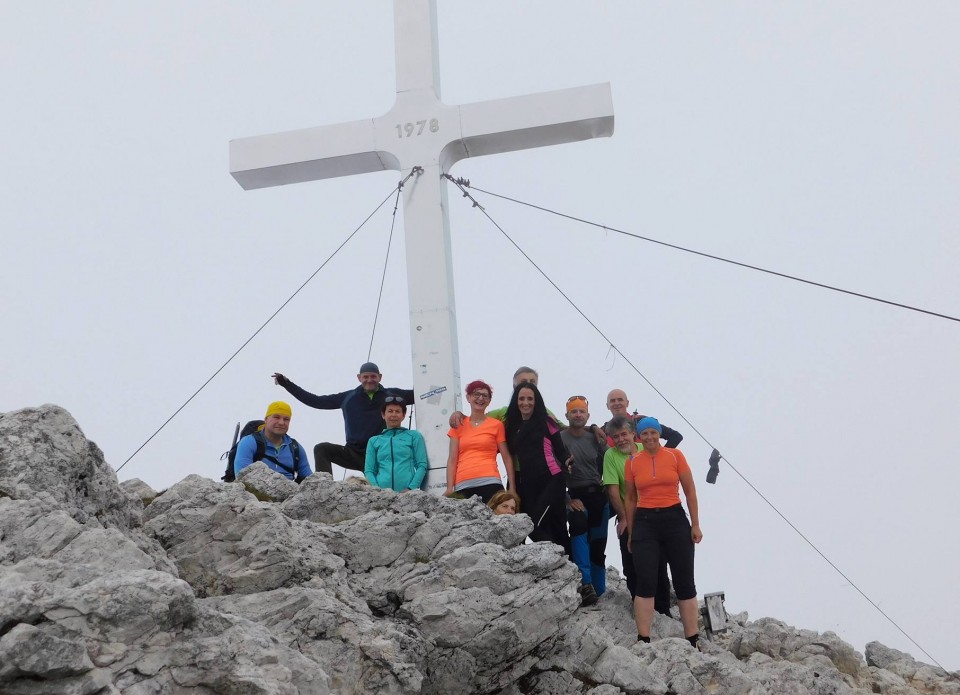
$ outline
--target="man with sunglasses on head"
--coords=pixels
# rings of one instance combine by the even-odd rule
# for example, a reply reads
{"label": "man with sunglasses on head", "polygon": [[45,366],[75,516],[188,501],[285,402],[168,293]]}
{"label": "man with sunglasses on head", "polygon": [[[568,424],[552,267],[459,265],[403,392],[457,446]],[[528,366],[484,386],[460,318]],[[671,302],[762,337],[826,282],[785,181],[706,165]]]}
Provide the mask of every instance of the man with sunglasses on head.
{"label": "man with sunglasses on head", "polygon": [[586,426],[589,419],[588,400],[583,396],[572,396],[567,400],[566,413],[569,427],[561,431],[560,437],[573,459],[567,475],[567,503],[569,530],[571,541],[571,558],[581,571],[581,585],[580,590],[583,606],[594,605],[606,589],[606,570],[605,553],[609,515],[607,493],[602,482],[603,458],[607,448],[606,442],[598,439]]}
{"label": "man with sunglasses on head", "polygon": [[364,471],[366,448],[369,440],[383,431],[382,409],[388,396],[400,396],[406,405],[412,405],[414,397],[413,391],[408,389],[386,388],[381,386],[382,375],[376,363],[366,362],[360,366],[357,378],[360,383],[355,389],[328,395],[316,395],[303,389],[279,372],[272,374],[275,384],[284,388],[296,399],[308,406],[324,410],[340,409],[343,415],[346,441],[345,445],[326,442],[318,444],[313,448],[317,472],[332,473],[332,463],[344,468],[357,471]]}

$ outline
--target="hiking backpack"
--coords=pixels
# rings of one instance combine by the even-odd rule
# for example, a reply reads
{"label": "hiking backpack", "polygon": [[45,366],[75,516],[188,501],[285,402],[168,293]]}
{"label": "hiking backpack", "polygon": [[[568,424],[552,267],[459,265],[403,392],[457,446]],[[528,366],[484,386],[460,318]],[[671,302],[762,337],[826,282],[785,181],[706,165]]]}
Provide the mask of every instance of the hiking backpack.
{"label": "hiking backpack", "polygon": [[295,481],[299,482],[299,473],[300,447],[296,440],[291,438],[291,450],[295,466],[292,470],[272,456],[267,456],[265,452],[266,442],[260,429],[264,424],[264,420],[253,420],[248,422],[241,429],[239,421],[237,424],[231,449],[221,456],[221,460],[227,458],[227,464],[225,472],[221,479],[225,482],[235,482],[234,463],[239,442],[244,437],[251,434],[255,436],[256,450],[253,458],[254,462],[266,459],[293,475]]}

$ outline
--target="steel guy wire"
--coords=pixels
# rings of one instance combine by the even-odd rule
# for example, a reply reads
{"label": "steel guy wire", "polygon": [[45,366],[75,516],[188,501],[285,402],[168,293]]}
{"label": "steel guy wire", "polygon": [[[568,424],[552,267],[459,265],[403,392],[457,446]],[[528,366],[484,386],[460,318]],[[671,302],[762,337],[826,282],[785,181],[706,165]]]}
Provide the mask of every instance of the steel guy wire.
{"label": "steel guy wire", "polygon": [[[510,236],[491,216],[483,205],[479,204],[466,189],[470,182],[444,175],[458,187],[464,195],[501,233],[516,249],[601,337],[610,345],[610,349],[623,358],[630,366],[709,447],[717,449],[707,438],[650,380],[604,333],[580,308]],[[949,674],[949,672],[875,602],[822,551],[742,473],[724,456],[728,466],[812,549],[835,571],[857,591],[867,602],[935,664]],[[495,196],[511,200],[503,196]]]}
{"label": "steel guy wire", "polygon": [[[328,257],[254,332],[251,336],[242,343],[211,376],[170,415],[116,470],[118,472],[128,463],[151,441],[224,369],[230,364],[233,360],[306,286],[343,248],[387,202],[394,194],[394,188],[390,193],[386,196]],[[418,166],[398,183],[395,190],[399,190],[414,174]]]}

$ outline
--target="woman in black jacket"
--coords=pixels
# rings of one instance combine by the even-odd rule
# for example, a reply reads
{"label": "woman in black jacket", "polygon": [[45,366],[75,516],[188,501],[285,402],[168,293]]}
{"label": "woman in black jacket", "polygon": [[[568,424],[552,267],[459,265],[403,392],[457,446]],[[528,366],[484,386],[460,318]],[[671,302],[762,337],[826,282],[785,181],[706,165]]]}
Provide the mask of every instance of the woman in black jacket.
{"label": "woman in black jacket", "polygon": [[542,396],[535,385],[524,382],[516,387],[507,410],[505,426],[508,446],[519,471],[518,492],[523,502],[523,512],[529,515],[535,524],[534,530],[529,536],[532,541],[550,541],[562,546],[569,555],[570,543],[566,522],[566,473],[572,461],[561,440],[559,427],[548,415]]}

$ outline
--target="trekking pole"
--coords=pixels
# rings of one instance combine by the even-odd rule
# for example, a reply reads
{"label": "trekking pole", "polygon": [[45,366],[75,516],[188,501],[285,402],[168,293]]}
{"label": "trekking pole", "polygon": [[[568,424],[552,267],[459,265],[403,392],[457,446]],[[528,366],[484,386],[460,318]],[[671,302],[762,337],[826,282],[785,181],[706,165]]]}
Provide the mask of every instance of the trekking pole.
{"label": "trekking pole", "polygon": [[221,460],[228,456],[233,449],[236,445],[238,441],[241,428],[241,423],[238,421],[236,425],[235,432],[233,436],[231,447],[221,456]]}

